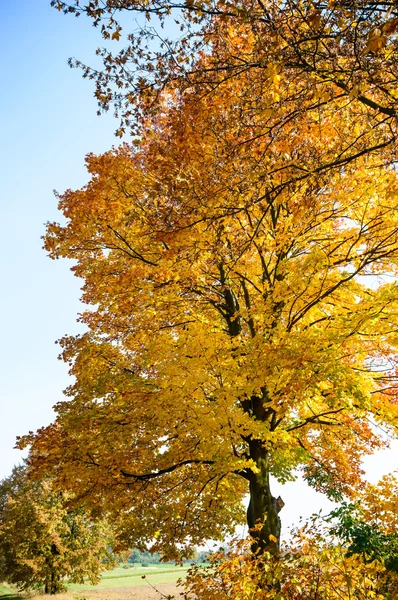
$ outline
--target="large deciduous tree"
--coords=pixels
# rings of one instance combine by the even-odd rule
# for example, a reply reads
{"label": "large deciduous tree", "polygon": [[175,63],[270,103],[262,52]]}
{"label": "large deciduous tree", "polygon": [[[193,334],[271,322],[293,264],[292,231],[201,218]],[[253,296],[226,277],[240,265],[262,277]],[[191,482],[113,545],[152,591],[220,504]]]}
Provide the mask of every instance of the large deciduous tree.
{"label": "large deciduous tree", "polygon": [[82,508],[68,508],[67,503],[68,495],[53,490],[51,483],[48,479],[40,482],[33,482],[28,479],[26,469],[22,467],[15,467],[11,476],[0,482],[0,580],[16,585],[23,590],[40,589],[44,588],[46,594],[55,594],[64,590],[66,581],[82,583],[84,578],[88,578],[92,584],[98,583],[101,571],[115,564],[112,548],[113,540],[110,528],[103,522],[92,523]]}
{"label": "large deciduous tree", "polygon": [[[92,307],[81,316],[87,333],[61,340],[64,358],[76,380],[66,391],[67,399],[58,405],[56,423],[23,440],[32,445],[31,466],[39,474],[50,470],[60,486],[69,488],[99,512],[123,517],[122,532],[131,548],[149,545],[173,558],[208,537],[220,538],[244,518],[241,499],[250,493],[247,522],[255,531],[257,550],[279,551],[281,502],[272,497],[270,475],[286,482],[300,467],[309,483],[335,498],[354,497],[362,484],[361,458],[385,443],[377,424],[395,435],[398,411],[395,393],[397,342],[398,183],[390,124],[367,104],[338,93],[326,101],[308,89],[312,74],[303,79],[287,68],[281,75],[271,67],[246,69],[216,85],[204,82],[201,88],[168,89],[162,93],[156,113],[146,115],[135,143],[86,160],[91,179],[83,189],[64,193],[59,200],[66,224],[49,223],[45,244],[51,256],[72,258],[74,273],[83,280],[83,301]],[[249,54],[259,43],[242,25],[224,29],[225,43],[233,42],[242,55]],[[197,57],[197,73],[204,73],[222,51]]]}

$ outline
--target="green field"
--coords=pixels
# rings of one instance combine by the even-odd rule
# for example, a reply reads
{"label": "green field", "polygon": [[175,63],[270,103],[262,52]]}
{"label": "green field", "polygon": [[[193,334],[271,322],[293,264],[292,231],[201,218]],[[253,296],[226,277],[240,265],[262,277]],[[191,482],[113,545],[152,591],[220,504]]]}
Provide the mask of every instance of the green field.
{"label": "green field", "polygon": [[[121,566],[109,571],[103,572],[101,580],[97,585],[93,586],[88,582],[83,584],[69,584],[67,594],[62,595],[62,600],[70,598],[77,599],[81,594],[85,597],[90,597],[89,591],[96,592],[95,597],[101,600],[102,596],[100,590],[108,590],[109,594],[112,589],[120,591],[120,598],[124,597],[129,588],[146,587],[156,586],[164,584],[175,584],[180,579],[184,579],[190,565],[179,566],[167,564],[153,564],[146,567],[130,565],[126,568]],[[21,597],[14,589],[0,584],[0,600],[20,600],[25,597],[22,593]],[[43,596],[37,596],[37,598],[43,598]]]}
{"label": "green field", "polygon": [[180,566],[156,564],[146,567],[136,566],[131,566],[127,569],[118,567],[110,571],[105,571],[102,575],[100,583],[93,587],[89,583],[80,585],[76,584],[72,584],[68,585],[68,591],[80,591],[98,589],[103,589],[127,587],[135,587],[147,584],[143,576],[148,577],[148,579],[154,586],[163,583],[174,583],[180,578],[184,578],[189,565]]}

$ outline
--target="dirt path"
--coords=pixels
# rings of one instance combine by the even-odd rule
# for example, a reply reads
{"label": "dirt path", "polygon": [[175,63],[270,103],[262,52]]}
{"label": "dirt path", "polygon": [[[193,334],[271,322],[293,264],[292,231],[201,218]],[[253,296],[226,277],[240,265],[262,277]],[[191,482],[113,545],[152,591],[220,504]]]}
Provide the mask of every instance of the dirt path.
{"label": "dirt path", "polygon": [[75,600],[79,599],[96,600],[165,600],[171,598],[178,600],[182,600],[181,588],[177,587],[174,583],[162,583],[155,586],[154,590],[150,585],[125,588],[116,588],[92,590],[85,592],[76,592],[72,595]]}
{"label": "dirt path", "polygon": [[[175,583],[162,583],[156,585],[154,590],[149,584],[145,585],[126,587],[102,589],[94,589],[81,591],[77,591],[56,595],[51,598],[54,600],[182,600],[183,596],[181,591],[181,587],[177,587]],[[25,600],[49,600],[49,597],[44,595],[34,595]],[[5,597],[4,600],[19,600],[18,597]],[[20,600],[24,600],[24,598],[20,596]],[[3,600],[1,596],[0,600]]]}
{"label": "dirt path", "polygon": [[[183,600],[182,588],[173,583],[160,583],[153,588],[149,584],[129,587],[118,587],[103,589],[94,589],[79,591],[70,591],[67,593],[51,596],[52,600]],[[23,594],[18,594],[15,590],[3,588],[0,591],[0,600],[49,600],[49,596],[43,595],[39,595],[27,596]]]}

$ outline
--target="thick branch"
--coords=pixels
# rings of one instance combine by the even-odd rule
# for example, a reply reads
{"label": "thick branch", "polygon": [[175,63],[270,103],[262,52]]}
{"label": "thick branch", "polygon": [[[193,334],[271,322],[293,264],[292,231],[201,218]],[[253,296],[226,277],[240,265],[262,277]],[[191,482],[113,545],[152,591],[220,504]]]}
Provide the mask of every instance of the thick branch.
{"label": "thick branch", "polygon": [[190,464],[199,464],[210,465],[214,464],[214,461],[208,460],[193,459],[184,461],[163,469],[159,469],[158,471],[144,474],[136,474],[130,473],[124,469],[120,469],[120,473],[124,476],[128,478],[133,478],[139,481],[149,480],[163,475],[172,472],[181,467]]}

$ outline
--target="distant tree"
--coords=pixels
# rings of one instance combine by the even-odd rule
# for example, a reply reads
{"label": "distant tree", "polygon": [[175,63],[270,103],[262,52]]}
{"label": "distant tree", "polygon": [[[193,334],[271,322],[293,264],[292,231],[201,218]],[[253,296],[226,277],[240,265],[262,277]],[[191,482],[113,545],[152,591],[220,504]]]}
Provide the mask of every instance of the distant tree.
{"label": "distant tree", "polygon": [[147,551],[141,551],[138,549],[133,549],[128,559],[128,563],[138,563],[143,564],[144,562],[148,564],[150,563],[155,564],[159,563],[161,558],[160,554],[156,552],[153,554]]}
{"label": "distant tree", "polygon": [[141,554],[139,550],[135,549],[133,549],[131,554],[128,559],[128,562],[131,563],[139,563],[141,560]]}
{"label": "distant tree", "polygon": [[65,580],[81,584],[86,577],[93,585],[99,581],[101,571],[114,565],[111,531],[104,521],[94,523],[89,520],[83,508],[68,508],[68,496],[60,492],[54,492],[50,480],[36,482],[28,480],[26,467],[16,467],[11,476],[0,482],[0,579],[16,585],[23,590],[44,588],[45,593],[54,594],[65,590]]}
{"label": "distant tree", "polygon": [[197,556],[196,562],[201,563],[207,562],[209,561],[210,553],[211,555],[210,551],[198,551]]}
{"label": "distant tree", "polygon": [[[131,564],[140,564],[143,566],[147,566],[150,564],[157,564],[171,562],[164,560],[159,552],[155,552],[141,551],[135,548],[131,552],[126,561]],[[183,558],[181,562],[190,564],[193,562],[207,562],[210,552],[208,551],[198,551],[193,547],[190,558]]]}

